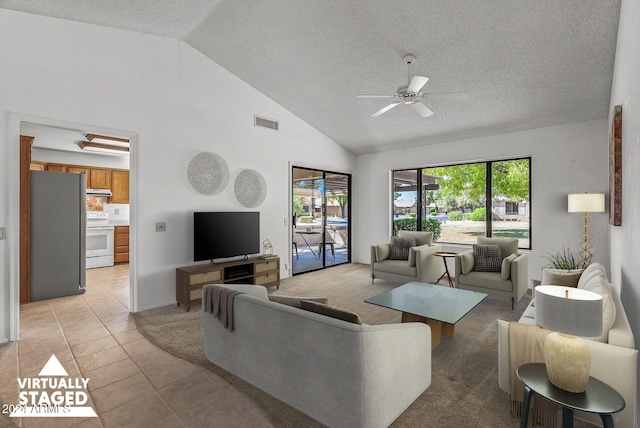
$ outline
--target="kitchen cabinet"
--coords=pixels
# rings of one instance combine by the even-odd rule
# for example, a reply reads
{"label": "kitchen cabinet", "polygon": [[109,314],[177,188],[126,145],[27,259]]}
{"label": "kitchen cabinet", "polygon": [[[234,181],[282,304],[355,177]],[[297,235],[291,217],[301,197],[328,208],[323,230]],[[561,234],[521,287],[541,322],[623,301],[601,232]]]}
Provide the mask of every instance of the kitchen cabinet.
{"label": "kitchen cabinet", "polygon": [[129,170],[111,170],[111,187],[112,195],[110,201],[112,203],[129,204]]}
{"label": "kitchen cabinet", "polygon": [[129,226],[116,226],[114,229],[114,251],[114,263],[129,263]]}
{"label": "kitchen cabinet", "polygon": [[36,161],[32,161],[30,164],[30,168],[29,169],[33,171],[44,171],[46,166],[45,163]]}
{"label": "kitchen cabinet", "polygon": [[111,189],[111,170],[107,169],[101,169],[91,168],[87,188],[98,189]]}
{"label": "kitchen cabinet", "polygon": [[67,172],[78,173],[85,173],[87,176],[88,178],[90,169],[87,167],[71,166],[67,166]]}
{"label": "kitchen cabinet", "polygon": [[66,165],[58,164],[47,163],[45,167],[46,172],[47,171],[58,172],[65,172],[68,170],[67,169]]}

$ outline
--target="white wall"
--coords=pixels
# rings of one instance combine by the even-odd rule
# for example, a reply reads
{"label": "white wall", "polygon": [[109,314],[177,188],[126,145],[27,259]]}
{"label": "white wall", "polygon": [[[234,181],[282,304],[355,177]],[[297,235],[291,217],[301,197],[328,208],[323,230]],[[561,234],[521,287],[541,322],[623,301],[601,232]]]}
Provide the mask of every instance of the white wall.
{"label": "white wall", "polygon": [[[606,119],[591,121],[444,143],[413,148],[358,156],[356,162],[354,217],[355,261],[369,263],[369,245],[387,241],[390,233],[391,170],[397,169],[474,161],[530,156],[532,171],[532,250],[529,260],[529,277],[539,279],[541,275],[540,269],[545,263],[543,256],[545,252],[560,250],[563,246],[578,250],[580,215],[567,213],[567,197],[568,193],[593,192],[608,192],[608,148]],[[592,222],[593,230],[594,260],[608,266],[608,215],[594,213]]]}
{"label": "white wall", "polygon": [[[268,187],[267,199],[260,207],[263,239],[269,238],[277,254],[289,254],[288,236],[291,227],[283,225],[289,218],[289,162],[314,165],[351,173],[355,165],[354,155],[184,43],[171,39],[38,16],[0,9],[0,90],[0,152],[0,161],[3,171],[0,175],[0,227],[7,225],[8,240],[0,242],[0,279],[3,285],[0,294],[0,342],[8,339],[11,321],[9,299],[17,299],[18,169],[19,116],[42,117],[44,122],[59,121],[128,131],[137,138],[137,148],[131,154],[132,193],[137,200],[132,201],[132,228],[138,289],[138,310],[175,303],[175,267],[192,264],[192,212],[196,210],[245,210],[233,195],[233,180],[243,168],[257,169],[264,177]],[[219,196],[204,196],[192,189],[187,181],[186,168],[190,159],[200,151],[212,151],[225,158],[230,167],[231,182]],[[252,127],[254,114],[279,120],[281,132]],[[167,232],[156,234],[154,225],[159,220],[167,223]]]}
{"label": "white wall", "polygon": [[[638,190],[640,179],[640,95],[640,26],[640,0],[622,0],[610,109],[610,113],[615,105],[622,105],[622,225],[617,227],[610,226],[611,244],[611,282],[620,289],[622,301],[636,340],[636,347],[640,341],[640,265],[640,196]],[[640,373],[638,382],[640,386]]]}

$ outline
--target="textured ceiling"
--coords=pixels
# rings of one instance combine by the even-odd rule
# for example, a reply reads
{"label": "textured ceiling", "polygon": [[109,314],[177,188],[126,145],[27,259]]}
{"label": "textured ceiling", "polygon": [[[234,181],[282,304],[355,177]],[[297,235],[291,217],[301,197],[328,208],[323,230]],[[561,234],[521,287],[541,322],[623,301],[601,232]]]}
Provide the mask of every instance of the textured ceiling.
{"label": "textured ceiling", "polygon": [[[455,0],[357,0],[119,0],[99,1],[57,0],[0,0],[0,7],[172,37],[182,39],[355,154],[426,144],[607,117],[620,9],[620,0]],[[422,119],[410,106],[402,105],[378,117],[369,116],[390,102],[383,99],[356,99],[357,94],[394,93],[399,86],[408,83],[407,68],[401,58],[410,53],[417,57],[411,72],[429,77],[425,92],[469,92],[471,99],[464,101],[425,100],[425,104],[436,114]]]}

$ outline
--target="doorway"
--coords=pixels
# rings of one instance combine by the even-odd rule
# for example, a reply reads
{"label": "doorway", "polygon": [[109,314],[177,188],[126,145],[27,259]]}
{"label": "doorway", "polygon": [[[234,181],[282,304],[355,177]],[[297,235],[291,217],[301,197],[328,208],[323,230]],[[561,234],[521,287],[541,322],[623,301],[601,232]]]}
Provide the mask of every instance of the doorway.
{"label": "doorway", "polygon": [[350,239],[351,234],[350,221],[350,206],[351,176],[347,174],[315,169],[296,167],[292,167],[292,238],[291,242],[292,258],[292,271],[293,275],[304,273],[351,262],[351,254]]}
{"label": "doorway", "polygon": [[[134,228],[133,221],[129,222],[129,213],[130,199],[133,207],[136,196],[131,190],[135,187],[129,185],[136,180],[134,169],[136,162],[132,162],[134,158],[104,154],[85,154],[78,151],[82,141],[88,139],[92,141],[98,137],[113,135],[121,136],[131,144],[131,156],[136,152],[137,135],[130,132],[47,119],[22,116],[15,121],[15,127],[21,135],[31,135],[31,137],[20,137],[20,189],[21,195],[20,218],[24,217],[24,208],[29,206],[29,192],[25,193],[23,189],[30,189],[28,177],[30,170],[76,173],[85,173],[89,188],[89,176],[99,184],[90,187],[111,189],[109,207],[118,215],[114,216],[109,212],[109,219],[118,226],[114,228],[111,223],[102,229],[121,229],[126,232],[124,245],[126,249],[126,260],[122,260],[113,267],[101,267],[87,271],[88,279],[96,277],[97,271],[102,270],[101,277],[110,272],[119,272],[129,278],[126,284],[126,293],[120,291],[116,297],[131,313],[137,311],[137,305],[134,258],[135,252],[129,230]],[[31,238],[30,234],[21,235],[19,264],[20,276],[20,292],[19,299],[23,304],[31,301],[29,294],[30,273],[29,252],[22,251],[24,247],[28,249]],[[16,316],[19,312],[17,306],[11,310]],[[103,183],[99,180],[105,177],[111,179]],[[102,214],[107,214],[107,203]],[[20,225],[22,231],[24,223],[21,219]],[[22,203],[24,198],[26,205]]]}

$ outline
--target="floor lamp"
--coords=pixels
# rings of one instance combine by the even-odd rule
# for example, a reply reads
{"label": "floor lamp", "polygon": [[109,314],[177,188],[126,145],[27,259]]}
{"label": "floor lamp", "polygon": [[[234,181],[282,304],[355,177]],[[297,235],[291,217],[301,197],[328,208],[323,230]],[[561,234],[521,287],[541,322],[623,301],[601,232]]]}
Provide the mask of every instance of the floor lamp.
{"label": "floor lamp", "polygon": [[605,212],[605,195],[602,193],[581,193],[577,194],[568,194],[568,213],[582,213],[583,218],[580,233],[580,242],[579,246],[580,250],[579,255],[583,267],[587,266],[591,263],[592,254],[591,250],[593,246],[591,243],[591,220],[593,212]]}

